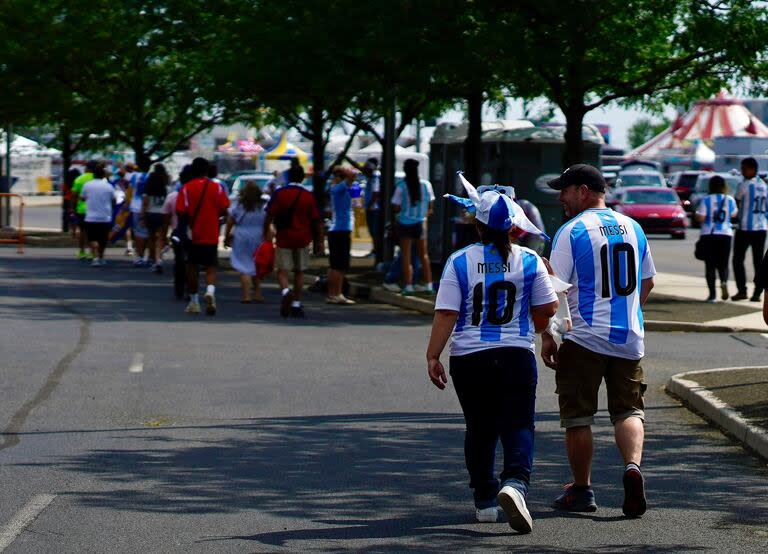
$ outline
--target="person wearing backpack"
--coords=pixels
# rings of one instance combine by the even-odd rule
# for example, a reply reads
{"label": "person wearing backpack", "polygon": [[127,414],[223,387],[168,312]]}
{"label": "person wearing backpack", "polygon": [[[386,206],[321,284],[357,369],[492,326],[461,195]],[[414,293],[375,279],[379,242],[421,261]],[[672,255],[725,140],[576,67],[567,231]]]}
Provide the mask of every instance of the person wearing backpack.
{"label": "person wearing backpack", "polygon": [[[301,302],[304,272],[309,268],[310,245],[313,241],[318,242],[321,236],[319,212],[313,195],[300,184],[304,177],[303,170],[291,168],[288,172],[289,183],[277,188],[273,194],[266,208],[267,215],[264,224],[264,240],[272,240],[274,235],[276,239],[275,263],[281,294],[280,315],[286,317],[304,318],[304,312]],[[292,290],[289,286],[289,275],[292,270],[294,274]]]}
{"label": "person wearing backpack", "polygon": [[190,300],[185,310],[188,313],[196,314],[201,312],[198,294],[199,282],[199,270],[201,266],[205,268],[207,286],[204,298],[207,315],[215,315],[217,310],[215,295],[215,287],[217,279],[218,255],[218,247],[220,227],[219,218],[226,213],[230,201],[221,186],[208,178],[209,163],[203,158],[195,158],[192,163],[192,172],[193,178],[182,187],[176,200],[176,210],[180,220],[184,220],[191,234],[187,254],[187,271]]}

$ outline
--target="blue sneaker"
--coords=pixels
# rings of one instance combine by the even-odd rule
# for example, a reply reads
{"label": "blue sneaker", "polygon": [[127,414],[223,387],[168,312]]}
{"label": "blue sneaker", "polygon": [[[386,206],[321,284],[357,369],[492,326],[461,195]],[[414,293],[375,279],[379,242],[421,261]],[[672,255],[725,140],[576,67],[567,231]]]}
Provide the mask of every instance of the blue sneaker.
{"label": "blue sneaker", "polygon": [[597,508],[594,492],[590,487],[577,489],[573,483],[565,486],[565,492],[556,498],[553,503],[554,508],[567,511],[578,512],[595,512]]}

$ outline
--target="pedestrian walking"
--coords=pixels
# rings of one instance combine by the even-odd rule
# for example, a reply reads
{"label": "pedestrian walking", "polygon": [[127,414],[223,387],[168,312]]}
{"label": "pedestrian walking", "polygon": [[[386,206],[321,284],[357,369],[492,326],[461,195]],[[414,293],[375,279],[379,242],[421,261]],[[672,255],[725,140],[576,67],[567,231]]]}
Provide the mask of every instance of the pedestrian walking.
{"label": "pedestrian walking", "polygon": [[97,161],[93,160],[86,163],[85,172],[73,181],[71,192],[72,196],[71,203],[77,226],[78,234],[78,251],[77,258],[83,260],[91,257],[85,250],[86,244],[88,243],[87,230],[85,222],[86,210],[86,203],[82,195],[82,191],[85,184],[94,178],[93,170],[99,165]]}
{"label": "pedestrian walking", "polygon": [[[447,379],[440,357],[448,339],[452,338],[449,371],[466,421],[465,459],[474,498],[476,520],[484,522],[496,522],[499,503],[507,515],[510,527],[522,533],[531,532],[532,519],[526,504],[533,461],[534,423],[537,371],[534,349],[535,332],[545,328],[559,305],[543,260],[532,250],[510,243],[509,234],[513,227],[529,227],[522,211],[510,198],[495,191],[488,191],[480,195],[461,177],[476,212],[476,226],[481,241],[451,254],[446,264],[437,295],[432,331],[426,356],[429,378],[436,387],[444,390]],[[498,481],[494,472],[495,449],[500,439],[503,447],[503,470]]]}
{"label": "pedestrian walking", "polygon": [[157,163],[154,167],[152,172],[148,175],[142,199],[142,215],[141,219],[147,231],[147,246],[149,254],[150,266],[155,273],[162,273],[162,249],[165,243],[165,236],[163,232],[165,223],[164,212],[164,206],[170,183],[170,179],[163,164]]}
{"label": "pedestrian walking", "polygon": [[600,171],[590,165],[578,164],[567,168],[560,176],[547,184],[560,192],[559,198],[571,220],[559,229],[553,241],[550,263],[555,276],[572,285],[567,294],[573,328],[566,332],[559,348],[552,332],[542,333],[542,357],[545,365],[555,370],[561,425],[565,430],[566,449],[574,481],[554,502],[554,508],[568,511],[591,512],[597,509],[591,478],[593,451],[592,427],[598,406],[598,393],[602,380],[606,385],[610,420],[614,427],[615,440],[625,465],[623,476],[624,493],[623,512],[627,517],[638,517],[646,511],[645,485],[641,469],[644,435],[644,375],[640,362],[644,354],[644,333],[642,307],[652,289],[656,272],[648,242],[640,226],[632,219],[605,207],[606,184]]}
{"label": "pedestrian walking", "polygon": [[[741,160],[741,173],[744,178],[737,191],[735,198],[739,212],[739,229],[735,231],[733,250],[733,268],[738,292],[731,299],[738,302],[747,298],[747,283],[744,262],[747,250],[751,248],[754,274],[758,273],[765,249],[766,233],[768,229],[768,185],[757,175],[758,165],[755,158],[749,157]],[[754,291],[749,301],[759,302],[763,289],[759,282],[755,281]]]}
{"label": "pedestrian walking", "polygon": [[332,218],[327,236],[329,253],[328,292],[326,302],[330,304],[350,305],[356,302],[348,298],[342,292],[345,273],[349,270],[351,258],[351,236],[354,225],[353,198],[350,189],[354,183],[354,179],[348,179],[349,171],[337,166],[333,171],[330,189],[330,204]]}
{"label": "pedestrian walking", "polygon": [[345,159],[363,174],[365,179],[364,196],[364,204],[367,227],[372,240],[373,246],[372,250],[368,255],[374,257],[374,266],[382,261],[382,256],[381,237],[379,233],[381,205],[380,207],[381,181],[381,174],[378,168],[378,162],[377,158],[372,157],[367,160],[365,164],[359,164],[347,156]]}
{"label": "pedestrian walking", "polygon": [[[432,283],[432,273],[427,248],[426,225],[427,219],[432,213],[434,201],[434,193],[430,183],[419,178],[418,169],[419,161],[412,159],[407,159],[403,165],[405,177],[397,183],[391,202],[397,215],[397,232],[402,253],[404,287],[401,294],[411,295],[417,292],[425,292],[429,294],[434,294]],[[411,259],[411,250],[415,246],[421,259],[424,284],[413,286],[413,267]]]}
{"label": "pedestrian walking", "polygon": [[240,273],[241,291],[241,303],[263,302],[264,298],[261,291],[261,283],[257,276],[254,258],[254,252],[263,241],[264,224],[266,217],[261,191],[255,181],[249,180],[240,190],[237,202],[230,207],[225,232],[225,245],[232,248],[230,261],[233,268]]}
{"label": "pedestrian walking", "polygon": [[203,158],[195,158],[192,163],[191,172],[193,178],[183,186],[177,198],[176,210],[180,218],[184,218],[191,234],[187,255],[188,289],[191,296],[185,312],[195,314],[201,312],[198,293],[199,285],[199,267],[205,268],[207,288],[204,296],[206,315],[215,315],[217,311],[215,292],[217,279],[219,234],[220,228],[219,220],[229,206],[229,200],[223,188],[207,177],[209,169],[208,161]]}
{"label": "pedestrian walking", "polygon": [[735,199],[727,193],[727,185],[724,179],[718,175],[713,175],[709,181],[709,194],[700,201],[694,216],[701,225],[700,232],[700,249],[704,257],[705,265],[705,276],[709,291],[706,302],[713,303],[717,302],[716,289],[716,272],[720,279],[721,287],[721,299],[726,300],[730,297],[727,284],[729,260],[733,233],[733,221],[739,213]]}
{"label": "pedestrian walking", "polygon": [[92,169],[93,178],[84,185],[81,192],[81,196],[86,205],[86,211],[84,221],[87,228],[87,235],[90,242],[92,257],[91,265],[95,267],[107,265],[104,256],[109,233],[112,225],[113,209],[117,201],[119,193],[115,188],[106,178],[105,168],[100,164],[95,164]]}
{"label": "pedestrian walking", "polygon": [[[187,249],[185,244],[179,240],[177,235],[176,240],[171,239],[170,242],[174,258],[173,270],[174,294],[177,300],[185,299],[187,295],[187,271],[186,267]],[[180,188],[192,179],[191,169],[191,165],[185,165],[180,172],[178,180],[178,188],[174,188],[167,196],[163,206],[164,228],[163,226],[162,236],[167,238],[169,235],[169,229],[174,232],[178,226],[178,217],[176,211],[176,204]]]}
{"label": "pedestrian walking", "polygon": [[132,163],[126,165],[126,171],[125,178],[128,183],[128,189],[131,193],[126,196],[130,197],[129,208],[132,217],[131,224],[131,233],[128,240],[128,250],[131,250],[130,243],[131,236],[135,247],[134,253],[135,255],[134,267],[148,267],[152,264],[146,256],[146,249],[149,232],[142,217],[144,192],[147,178],[147,174],[139,171],[139,167]]}
{"label": "pedestrian walking", "polygon": [[[276,240],[275,263],[281,294],[280,315],[286,317],[303,318],[305,314],[301,301],[303,289],[303,274],[309,268],[310,244],[314,241],[317,249],[321,237],[320,218],[314,196],[300,184],[299,179],[303,179],[303,171],[295,170],[289,173],[289,183],[276,188],[266,208],[267,215],[264,222],[264,240]],[[293,271],[293,289],[290,288],[289,273]]]}

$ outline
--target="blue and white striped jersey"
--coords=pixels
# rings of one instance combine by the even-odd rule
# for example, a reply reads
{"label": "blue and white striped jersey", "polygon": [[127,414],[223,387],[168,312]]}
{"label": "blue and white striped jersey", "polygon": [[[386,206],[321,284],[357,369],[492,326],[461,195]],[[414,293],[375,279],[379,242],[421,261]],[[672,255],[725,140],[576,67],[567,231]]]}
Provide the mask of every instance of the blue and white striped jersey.
{"label": "blue and white striped jersey", "polygon": [[450,353],[454,356],[463,355],[486,349],[508,347],[534,348],[535,330],[530,311],[531,306],[543,305],[556,300],[556,296],[544,264],[537,254],[529,249],[514,244],[507,260],[503,260],[495,246],[476,243],[456,252],[449,257],[442,276],[436,300],[435,309],[458,311],[459,315],[453,332]]}
{"label": "blue and white striped jersey", "polygon": [[710,194],[701,200],[696,210],[696,214],[703,215],[707,218],[701,225],[700,231],[702,236],[710,234],[732,236],[733,232],[732,218],[738,214],[738,209],[734,198],[728,195],[720,194]]}
{"label": "blue and white striped jersey", "polygon": [[352,197],[348,186],[345,182],[341,182],[330,187],[332,219],[329,231],[352,231],[354,228],[354,213],[352,209]]}
{"label": "blue and white striped jersey", "polygon": [[400,206],[401,210],[397,216],[397,221],[403,225],[413,225],[423,223],[427,218],[430,202],[434,201],[435,197],[431,183],[421,179],[421,200],[415,204],[412,204],[408,192],[408,187],[404,179],[397,182],[391,202],[393,205]]}
{"label": "blue and white striped jersey", "polygon": [[739,201],[739,226],[742,231],[764,231],[768,230],[768,186],[759,176],[741,183],[736,194],[735,200]]}
{"label": "blue and white striped jersey", "polygon": [[597,353],[629,359],[640,359],[644,354],[644,329],[642,308],[640,302],[640,285],[642,280],[653,277],[656,273],[647,239],[639,224],[630,218],[606,208],[587,209],[561,227],[554,238],[550,262],[556,276],[572,285],[567,294],[573,328],[563,337]]}

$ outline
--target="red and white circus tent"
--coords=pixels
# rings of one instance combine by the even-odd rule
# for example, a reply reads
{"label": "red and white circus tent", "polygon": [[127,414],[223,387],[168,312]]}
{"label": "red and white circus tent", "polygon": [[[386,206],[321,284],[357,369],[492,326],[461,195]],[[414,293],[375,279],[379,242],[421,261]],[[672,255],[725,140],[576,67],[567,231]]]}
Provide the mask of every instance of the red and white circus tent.
{"label": "red and white circus tent", "polygon": [[768,127],[749,111],[739,99],[728,98],[721,92],[716,98],[697,102],[692,109],[683,115],[679,115],[671,126],[650,140],[627,154],[628,158],[654,158],[661,157],[672,151],[689,149],[696,144],[703,142],[711,146],[714,138],[724,136],[745,136],[768,137]]}

